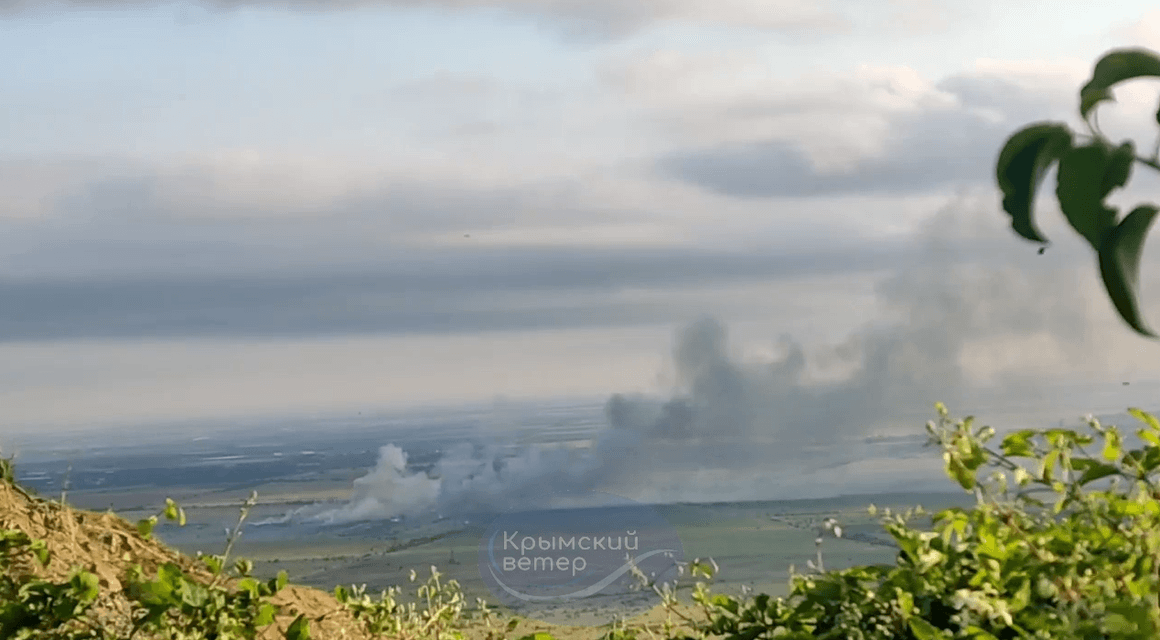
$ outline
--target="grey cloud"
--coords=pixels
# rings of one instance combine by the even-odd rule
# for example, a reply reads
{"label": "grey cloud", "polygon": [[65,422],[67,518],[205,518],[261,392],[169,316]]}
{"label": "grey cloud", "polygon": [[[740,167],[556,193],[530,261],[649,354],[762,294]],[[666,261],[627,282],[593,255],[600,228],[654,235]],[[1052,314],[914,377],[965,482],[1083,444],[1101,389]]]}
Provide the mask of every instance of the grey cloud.
{"label": "grey cloud", "polygon": [[1062,118],[1078,105],[1078,83],[1051,82],[1051,76],[1040,77],[1036,83],[1029,78],[1018,79],[992,75],[986,76],[958,74],[944,79],[937,84],[936,88],[956,96],[963,108],[981,108],[998,110],[1008,122],[1022,123],[1041,119]]}
{"label": "grey cloud", "polygon": [[[195,231],[200,228],[218,231],[227,226],[242,232],[259,225],[262,234],[286,232],[316,235],[319,230],[400,234],[414,232],[469,230],[476,226],[501,227],[530,222],[542,225],[577,221],[616,220],[618,211],[585,209],[579,202],[587,189],[580,179],[529,181],[517,186],[482,187],[455,183],[449,179],[399,178],[384,177],[375,185],[352,189],[345,195],[304,203],[266,202],[232,202],[218,197],[217,189],[245,186],[245,176],[226,177],[195,169],[164,175],[145,169],[140,173],[94,180],[56,196],[55,209],[59,218],[73,224],[90,222],[104,228],[128,223],[144,230],[167,228]],[[295,176],[287,172],[274,187],[291,184]]]}
{"label": "grey cloud", "polygon": [[[952,108],[923,109],[890,117],[889,139],[880,157],[863,160],[852,170],[834,175],[815,172],[804,152],[788,142],[773,140],[680,152],[661,159],[656,166],[660,172],[719,193],[743,197],[785,197],[867,193],[899,195],[931,192],[957,185],[992,182],[993,163],[1006,137],[1033,121],[1062,118],[1066,113],[1062,94],[1033,91],[1004,79],[959,75],[948,78],[938,85],[940,89],[956,96],[960,104]],[[978,110],[987,108],[1003,116],[998,122]],[[774,106],[771,113],[784,108]]]}
{"label": "grey cloud", "polygon": [[[407,246],[416,236],[443,235],[453,238],[479,231],[512,229],[527,225],[547,227],[622,221],[634,213],[583,205],[584,187],[578,180],[488,188],[458,185],[449,180],[383,180],[384,184],[341,196],[297,202],[282,197],[277,186],[292,183],[292,175],[269,187],[275,202],[229,201],[227,184],[223,198],[213,175],[195,170],[166,176],[141,170],[135,173],[92,181],[53,196],[51,213],[38,218],[4,220],[0,243],[0,268],[8,278],[69,280],[83,276],[115,279],[136,278],[141,273],[187,277],[225,276],[245,278],[247,274],[289,271],[379,271],[384,264],[406,272],[405,261],[425,270],[441,268],[430,260],[440,249],[422,250]],[[438,257],[472,261],[471,243],[464,239],[465,254],[450,249]]]}
{"label": "grey cloud", "polygon": [[[246,216],[247,211],[201,211],[202,217],[162,208],[156,178],[128,176],[79,190],[62,202],[55,217],[6,223],[0,242],[0,300],[7,312],[0,315],[0,342],[86,338],[292,336],[441,333],[668,323],[705,312],[691,302],[663,303],[627,300],[622,293],[635,288],[678,292],[705,285],[731,285],[895,269],[926,269],[910,244],[838,237],[826,242],[776,238],[767,250],[713,250],[690,247],[489,247],[465,238],[455,246],[408,246],[409,233],[470,228],[483,221],[501,226],[519,222],[513,212],[529,208],[528,195],[512,190],[475,190],[412,184],[340,201],[331,215],[296,218]],[[604,215],[566,202],[578,192],[567,184],[548,187],[531,200],[562,222]],[[976,250],[952,258],[958,264],[986,258],[989,251],[1015,252],[1018,242],[1004,235],[1002,248],[992,236],[960,229],[951,233]],[[212,207],[212,194],[185,205]],[[977,214],[1002,224],[997,209]],[[1035,264],[1049,265],[1053,255]]]}
{"label": "grey cloud", "polygon": [[615,300],[610,295],[634,287],[681,289],[702,284],[744,282],[879,269],[895,263],[904,253],[886,244],[867,248],[837,247],[824,253],[770,254],[693,251],[645,251],[533,249],[467,250],[394,256],[393,261],[359,273],[321,272],[274,275],[239,274],[232,277],[169,276],[131,279],[46,279],[0,280],[0,297],[7,312],[0,317],[0,342],[81,338],[140,337],[243,336],[442,333],[667,323],[690,312],[673,305]]}
{"label": "grey cloud", "polygon": [[[0,244],[0,302],[8,311],[0,316],[0,342],[89,338],[224,336],[290,336],[439,333],[667,323],[699,311],[695,308],[627,300],[620,294],[631,288],[678,291],[709,284],[726,285],[878,270],[895,265],[908,254],[904,244],[858,242],[856,238],[804,244],[792,237],[772,238],[767,251],[618,246],[488,246],[461,235],[478,230],[517,228],[522,224],[561,225],[632,220],[639,213],[586,205],[581,180],[498,188],[462,187],[448,181],[396,181],[315,205],[324,211],[279,211],[280,203],[222,201],[216,196],[214,175],[190,171],[164,175],[140,170],[81,185],[57,197],[52,212],[41,218],[4,221]],[[435,233],[456,241],[436,246],[414,241]]]}
{"label": "grey cloud", "polygon": [[903,156],[896,150],[883,160],[867,161],[848,174],[829,175],[816,173],[806,155],[789,143],[777,141],[676,155],[661,162],[661,170],[667,174],[722,194],[743,197],[801,197],[852,194],[876,194],[899,195],[918,192],[928,192],[954,185],[958,181],[976,182],[985,178],[977,157],[953,156],[953,149],[913,149],[914,155]]}
{"label": "grey cloud", "polygon": [[[4,221],[0,250],[0,342],[88,338],[290,336],[439,333],[668,323],[707,311],[689,302],[665,304],[626,299],[623,293],[634,288],[677,293],[706,285],[731,285],[901,269],[929,269],[907,242],[863,241],[856,237],[813,238],[773,237],[764,251],[681,247],[490,247],[459,236],[479,228],[515,228],[530,221],[546,224],[630,220],[640,212],[597,209],[584,202],[584,185],[578,180],[489,189],[435,181],[398,181],[331,201],[324,213],[253,210],[264,203],[223,205],[215,199],[213,178],[189,171],[176,177],[188,199],[172,197],[173,179],[153,172],[120,170],[118,176],[80,186],[57,199],[53,213],[41,218]],[[993,233],[1003,217],[991,202],[974,216],[995,223],[986,230],[953,229],[942,257],[958,265],[1019,251],[1013,236]],[[450,234],[457,242],[438,246],[410,245],[415,234]],[[1059,264],[1054,253],[1027,266]]]}

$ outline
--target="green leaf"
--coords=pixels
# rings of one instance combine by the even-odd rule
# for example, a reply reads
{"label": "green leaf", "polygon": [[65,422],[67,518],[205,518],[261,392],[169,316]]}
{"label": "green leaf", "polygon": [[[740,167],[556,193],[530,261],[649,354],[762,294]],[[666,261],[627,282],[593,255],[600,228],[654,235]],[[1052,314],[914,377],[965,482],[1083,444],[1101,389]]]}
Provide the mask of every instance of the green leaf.
{"label": "green leaf", "polygon": [[157,516],[151,516],[151,517],[139,520],[137,523],[137,529],[139,533],[143,538],[147,539],[151,538],[153,529],[157,522]]}
{"label": "green leaf", "polygon": [[1157,337],[1142,318],[1138,301],[1139,285],[1139,273],[1143,247],[1149,228],[1160,209],[1151,205],[1141,205],[1128,214],[1121,222],[1110,230],[1104,238],[1099,248],[1099,261],[1101,273],[1109,296],[1122,319],[1138,333],[1153,338]]}
{"label": "green leaf", "polygon": [[158,583],[170,589],[174,588],[182,582],[184,577],[183,573],[180,567],[172,562],[168,562],[158,567],[157,580]]}
{"label": "green leaf", "polygon": [[1042,479],[1050,482],[1054,480],[1054,472],[1055,466],[1058,462],[1060,457],[1060,450],[1051,450],[1044,458],[1042,462],[1042,470],[1041,475]]}
{"label": "green leaf", "polygon": [[1129,408],[1127,412],[1139,421],[1144,423],[1149,427],[1155,431],[1160,432],[1160,421],[1153,415],[1138,408]]}
{"label": "green leaf", "polygon": [[1007,586],[1007,591],[1012,594],[1010,600],[1012,611],[1019,611],[1027,607],[1031,601],[1031,581],[1029,576],[1025,575],[1016,575]]}
{"label": "green leaf", "polygon": [[236,583],[236,588],[240,591],[244,591],[249,592],[251,596],[256,598],[259,594],[259,582],[255,579],[251,577],[247,577],[240,580]]}
{"label": "green leaf", "polygon": [[1102,627],[1105,632],[1115,635],[1125,635],[1135,633],[1138,631],[1137,625],[1129,620],[1124,616],[1118,613],[1111,613],[1105,615],[1102,620]]}
{"label": "green leaf", "polygon": [[1108,461],[1116,461],[1122,456],[1121,437],[1116,431],[1109,431],[1105,436],[1105,443],[1102,452],[1103,458]]}
{"label": "green leaf", "polygon": [[235,570],[238,575],[243,576],[248,576],[252,573],[253,563],[250,559],[238,559],[235,563]]}
{"label": "green leaf", "polygon": [[207,588],[200,584],[186,580],[182,581],[178,590],[182,602],[195,609],[203,607],[209,599],[209,592]]}
{"label": "green leaf", "polygon": [[214,555],[201,556],[201,559],[214,576],[222,573],[223,565],[221,557]]}
{"label": "green leaf", "polygon": [[1116,184],[1116,179],[1123,173],[1121,148],[1114,148],[1101,140],[1087,145],[1070,149],[1059,161],[1056,193],[1062,211],[1071,226],[1090,243],[1093,249],[1099,250],[1106,234],[1116,226],[1117,210],[1106,205],[1104,200],[1112,189],[1124,183]]}
{"label": "green leaf", "polygon": [[285,587],[288,582],[288,573],[284,570],[280,570],[276,577],[275,587],[276,586],[275,592],[280,591]]}
{"label": "green leaf", "polygon": [[259,609],[258,613],[254,619],[254,624],[258,627],[264,627],[270,625],[274,621],[277,611],[277,607],[270,603],[263,603]]}
{"label": "green leaf", "polygon": [[45,541],[41,539],[29,540],[29,548],[37,560],[42,567],[47,566],[51,558],[51,554],[48,549]]}
{"label": "green leaf", "polygon": [[689,565],[689,569],[690,575],[694,577],[701,576],[708,578],[713,578],[713,569],[708,563],[697,560],[693,562]]}
{"label": "green leaf", "polygon": [[[1108,606],[1105,621],[1108,631],[1125,634],[1129,637],[1155,637],[1155,630],[1147,609],[1134,604],[1115,603]],[[1114,622],[1110,620],[1113,616],[1121,618]]]}
{"label": "green leaf", "polygon": [[1141,48],[1116,49],[1099,60],[1094,68],[1092,78],[1083,87],[1080,92],[1080,114],[1086,121],[1090,112],[1101,102],[1113,100],[1111,89],[1114,85],[1127,80],[1143,77],[1160,77],[1160,58],[1154,52]]}
{"label": "green leaf", "polygon": [[1142,428],[1137,430],[1136,435],[1154,447],[1160,447],[1160,435],[1158,435],[1154,432],[1147,429]]}
{"label": "green leaf", "polygon": [[971,625],[967,627],[967,632],[971,634],[970,637],[973,640],[998,640],[998,637],[985,630],[975,625]]}
{"label": "green leaf", "polygon": [[1017,432],[1009,434],[1004,438],[1001,444],[1001,448],[1005,456],[1014,457],[1034,457],[1034,451],[1032,445],[1028,440],[1036,434],[1033,430],[1022,430]]}
{"label": "green leaf", "polygon": [[1107,170],[1101,185],[1103,191],[1106,195],[1116,188],[1123,187],[1127,182],[1131,175],[1132,168],[1136,158],[1134,143],[1130,141],[1126,141],[1112,151]]}
{"label": "green leaf", "polygon": [[285,634],[286,640],[310,640],[311,636],[310,631],[309,621],[304,614],[299,614],[289,626]]}
{"label": "green leaf", "polygon": [[731,613],[736,614],[739,608],[739,604],[737,600],[725,594],[713,594],[710,598],[710,603],[715,607],[723,609]]}
{"label": "green leaf", "polygon": [[70,583],[77,597],[81,602],[90,603],[96,599],[99,593],[99,580],[97,576],[90,572],[81,570],[72,577]]}
{"label": "green leaf", "polygon": [[1073,467],[1078,471],[1082,471],[1082,475],[1077,482],[1081,486],[1085,485],[1096,480],[1118,473],[1118,468],[1112,465],[1092,460],[1081,459],[1073,462]]}
{"label": "green leaf", "polygon": [[1043,243],[1048,242],[1035,225],[1033,209],[1037,189],[1051,166],[1067,152],[1072,143],[1072,133],[1064,123],[1044,122],[1031,125],[1015,133],[1008,139],[999,156],[996,167],[996,178],[1003,195],[1002,207],[1011,218],[1012,229],[1026,239]]}
{"label": "green leaf", "polygon": [[1144,473],[1151,473],[1160,466],[1160,448],[1152,447],[1146,447],[1145,449],[1139,450],[1133,450],[1124,455],[1124,461],[1128,464],[1133,465],[1137,465],[1142,469]]}
{"label": "green leaf", "polygon": [[952,636],[948,633],[935,627],[928,622],[920,618],[912,617],[908,621],[911,631],[918,640],[951,640]]}
{"label": "green leaf", "polygon": [[973,490],[977,483],[976,474],[965,466],[960,458],[956,457],[951,457],[946,465],[946,472],[950,478],[956,481],[963,489],[968,491]]}

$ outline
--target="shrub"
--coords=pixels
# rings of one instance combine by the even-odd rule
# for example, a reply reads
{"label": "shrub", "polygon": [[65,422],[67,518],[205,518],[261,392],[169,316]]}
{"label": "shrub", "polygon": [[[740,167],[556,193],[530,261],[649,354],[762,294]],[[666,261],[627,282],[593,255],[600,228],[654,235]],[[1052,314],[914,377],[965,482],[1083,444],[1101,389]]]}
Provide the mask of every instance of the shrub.
{"label": "shrub", "polygon": [[1089,417],[1086,432],[1067,429],[1025,430],[1008,434],[997,449],[988,446],[996,432],[989,427],[975,428],[973,418],[953,422],[940,403],[937,422],[928,423],[929,443],[941,447],[947,475],[977,499],[973,508],[949,508],[934,514],[929,531],[908,524],[921,509],[902,514],[884,513],[882,524],[899,548],[895,564],[791,576],[791,593],[785,598],[716,595],[699,585],[693,596],[706,615],[689,636],[752,640],[757,638],[914,639],[922,640],[1036,638],[1160,638],[1160,489],[1155,475],[1160,464],[1160,421],[1146,412],[1129,410],[1143,425],[1135,432],[1142,446],[1128,450],[1122,432]]}

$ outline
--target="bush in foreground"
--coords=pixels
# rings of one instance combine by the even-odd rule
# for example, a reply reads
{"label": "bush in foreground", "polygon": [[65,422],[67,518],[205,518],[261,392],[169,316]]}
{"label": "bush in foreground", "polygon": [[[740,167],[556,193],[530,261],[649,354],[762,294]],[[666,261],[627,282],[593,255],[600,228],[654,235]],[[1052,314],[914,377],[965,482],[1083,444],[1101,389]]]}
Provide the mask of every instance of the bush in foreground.
{"label": "bush in foreground", "polygon": [[1126,451],[1124,434],[1089,417],[1086,432],[1066,429],[1026,430],[1008,434],[997,449],[988,446],[996,433],[989,427],[975,428],[973,418],[953,422],[940,403],[938,421],[927,424],[932,443],[941,447],[947,474],[966,491],[976,494],[976,504],[969,509],[949,508],[934,514],[929,531],[908,524],[921,508],[902,515],[885,514],[882,523],[899,548],[896,563],[793,576],[789,597],[775,599],[765,594],[740,598],[712,593],[700,582],[694,592],[700,615],[694,619],[681,611],[670,588],[655,587],[689,633],[669,636],[753,640],[757,638],[912,639],[923,640],[1037,638],[1160,638],[1160,490],[1156,478],[1160,460],[1160,422],[1147,412],[1129,410],[1143,425],[1135,432],[1141,446]]}

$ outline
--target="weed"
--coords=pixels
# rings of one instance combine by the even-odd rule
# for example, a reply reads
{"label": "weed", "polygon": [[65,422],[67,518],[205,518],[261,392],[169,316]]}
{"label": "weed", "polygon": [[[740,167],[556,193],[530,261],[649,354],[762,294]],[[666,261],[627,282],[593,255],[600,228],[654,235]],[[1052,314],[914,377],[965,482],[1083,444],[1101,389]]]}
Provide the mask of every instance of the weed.
{"label": "weed", "polygon": [[[432,565],[430,577],[416,588],[414,601],[404,603],[401,599],[402,589],[394,586],[382,591],[377,600],[366,593],[366,585],[353,585],[348,588],[339,586],[334,589],[335,598],[351,611],[356,618],[362,621],[371,634],[388,636],[405,640],[424,638],[462,640],[461,626],[464,620],[464,595],[457,580],[443,581],[441,573]],[[491,612],[484,600],[477,599],[480,611],[490,630]],[[411,583],[417,582],[417,574],[413,569],[410,574]],[[515,627],[509,624],[508,630]]]}

